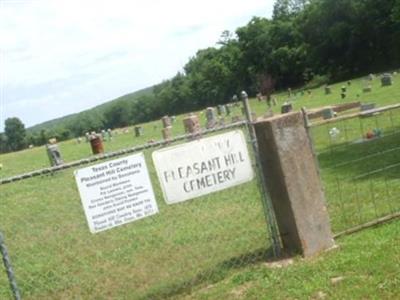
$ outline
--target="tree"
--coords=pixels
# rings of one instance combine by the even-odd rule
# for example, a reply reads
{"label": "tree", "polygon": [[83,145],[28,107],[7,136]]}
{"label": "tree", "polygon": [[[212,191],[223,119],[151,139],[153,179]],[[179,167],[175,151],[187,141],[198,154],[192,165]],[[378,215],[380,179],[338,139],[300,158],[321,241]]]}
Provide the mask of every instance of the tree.
{"label": "tree", "polygon": [[7,143],[10,150],[14,151],[23,149],[26,144],[25,140],[26,134],[25,126],[24,125],[19,118],[13,117],[15,118],[9,118],[5,120],[5,134],[7,138]]}

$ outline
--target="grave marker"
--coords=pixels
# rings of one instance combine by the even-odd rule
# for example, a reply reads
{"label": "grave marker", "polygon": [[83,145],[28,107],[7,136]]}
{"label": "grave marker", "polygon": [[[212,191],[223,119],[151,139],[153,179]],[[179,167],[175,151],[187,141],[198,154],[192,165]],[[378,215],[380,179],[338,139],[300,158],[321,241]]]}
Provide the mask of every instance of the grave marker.
{"label": "grave marker", "polygon": [[90,142],[93,155],[94,154],[100,154],[104,152],[104,149],[102,140],[100,136],[101,135],[95,134],[97,133],[92,133],[90,136]]}
{"label": "grave marker", "polygon": [[384,86],[388,86],[392,85],[392,76],[388,73],[386,73],[382,75],[381,80],[381,84],[382,88]]}
{"label": "grave marker", "polygon": [[136,126],[135,128],[134,126],[135,137],[139,137],[143,135],[143,128],[140,126]]}
{"label": "grave marker", "polygon": [[198,116],[194,114],[190,114],[189,116],[183,119],[183,122],[186,135],[187,134],[192,134],[192,137],[189,137],[189,139],[193,139],[200,135],[200,132],[201,130]]}
{"label": "grave marker", "polygon": [[51,166],[57,166],[63,164],[63,161],[57,144],[46,144],[46,148],[49,159]]}
{"label": "grave marker", "polygon": [[215,109],[212,107],[207,107],[206,112],[206,116],[207,122],[206,127],[207,129],[214,128],[217,123],[217,117],[216,119]]}
{"label": "grave marker", "polygon": [[331,94],[331,88],[327,85],[326,87],[325,85],[324,92],[325,90],[325,95]]}

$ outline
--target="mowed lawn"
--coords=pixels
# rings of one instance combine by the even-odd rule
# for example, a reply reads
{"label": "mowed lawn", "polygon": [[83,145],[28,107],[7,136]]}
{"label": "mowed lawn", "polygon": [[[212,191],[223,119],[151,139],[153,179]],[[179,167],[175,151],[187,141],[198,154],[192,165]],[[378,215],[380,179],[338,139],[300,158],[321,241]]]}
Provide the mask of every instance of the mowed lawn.
{"label": "mowed lawn", "polygon": [[[179,297],[194,293],[186,297],[218,299],[219,295],[253,298],[304,298],[313,297],[320,291],[332,297],[343,295],[351,290],[351,283],[361,286],[370,283],[365,289],[371,293],[354,293],[349,295],[354,297],[391,298],[394,284],[399,282],[398,273],[394,274],[395,266],[399,267],[398,228],[397,223],[339,240],[341,249],[309,261],[298,260],[293,266],[280,270],[264,269],[264,262],[271,256],[270,241],[264,215],[257,180],[243,185],[176,205],[168,206],[163,199],[151,160],[151,150],[146,150],[145,154],[160,211],[157,215],[94,235],[89,232],[73,176],[72,170],[0,186],[0,230],[4,232],[23,297],[29,299],[69,299],[73,298],[122,299]],[[317,152],[334,232],[339,231],[400,209],[400,170],[396,164],[400,162],[399,151],[395,151],[400,145],[400,112],[398,110],[362,120],[362,127],[359,119],[311,128],[311,132]],[[324,95],[323,88],[314,89],[310,93],[298,94],[292,98],[295,110],[353,101],[374,102],[379,106],[400,103],[400,84],[395,76],[393,87],[380,87],[379,78],[372,81],[372,92],[364,94],[360,91],[364,84],[363,79],[351,80],[346,99],[340,100],[340,88],[344,83],[332,85],[332,95]],[[0,174],[2,178],[49,166],[44,146],[0,156],[3,167]],[[123,129],[104,145],[107,152],[142,144],[161,137],[161,121],[143,124],[144,136],[135,138],[131,127],[126,134]],[[71,161],[91,156],[89,144],[72,140],[58,144],[64,160]],[[11,297],[4,272],[0,271],[0,299]],[[366,131],[378,127],[383,133],[381,138],[365,142],[361,140]],[[250,105],[259,117],[267,111],[266,103],[253,99]],[[182,116],[177,116],[173,129],[176,136],[183,133]],[[330,277],[345,276],[344,282],[329,286]],[[342,132],[333,140],[329,134],[329,129],[336,127]],[[235,107],[225,122],[235,115],[241,115],[241,107]],[[287,92],[276,95],[280,104],[287,99]],[[376,273],[368,274],[371,262],[376,263]],[[393,166],[389,169],[368,175],[371,171]],[[348,275],[352,272],[360,272],[360,277]],[[199,111],[203,125],[206,115]],[[382,281],[382,288],[371,285]],[[386,250],[391,253],[386,256],[382,254]]]}

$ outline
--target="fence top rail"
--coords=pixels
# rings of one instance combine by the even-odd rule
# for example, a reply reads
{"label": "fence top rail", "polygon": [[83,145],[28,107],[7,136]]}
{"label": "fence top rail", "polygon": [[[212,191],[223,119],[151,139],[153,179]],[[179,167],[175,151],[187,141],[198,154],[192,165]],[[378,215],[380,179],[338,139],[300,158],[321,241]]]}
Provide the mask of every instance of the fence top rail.
{"label": "fence top rail", "polygon": [[353,113],[329,119],[319,121],[315,122],[310,122],[309,125],[311,127],[332,123],[353,118],[367,116],[373,114],[387,111],[400,108],[400,103],[395,104],[372,109]]}
{"label": "fence top rail", "polygon": [[72,168],[92,163],[98,161],[106,160],[115,157],[121,156],[151,148],[155,148],[161,146],[163,146],[189,138],[194,137],[205,134],[222,131],[228,129],[240,127],[249,123],[245,120],[233,123],[226,125],[220,126],[210,129],[202,130],[197,133],[180,135],[170,139],[162,140],[151,142],[137,146],[123,149],[112,152],[96,155],[79,160],[74,161],[57,166],[40,169],[6,178],[2,179],[0,177],[0,185],[8,184],[9,183],[26,179],[47,174],[51,174],[55,172]]}

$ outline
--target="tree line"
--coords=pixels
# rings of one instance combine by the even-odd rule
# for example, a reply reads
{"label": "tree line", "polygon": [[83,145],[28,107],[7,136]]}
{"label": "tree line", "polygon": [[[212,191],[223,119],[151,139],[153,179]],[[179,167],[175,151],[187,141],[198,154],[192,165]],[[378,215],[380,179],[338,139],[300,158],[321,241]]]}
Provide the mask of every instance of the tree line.
{"label": "tree line", "polygon": [[27,131],[22,143],[11,142],[6,133],[0,135],[0,151],[9,151],[21,149],[29,144],[40,145],[46,142],[48,138],[54,136],[61,140],[82,135],[88,131],[127,126],[155,119],[167,114],[172,115],[191,111],[223,103],[229,102],[234,95],[245,89],[251,97],[260,92],[267,97],[276,90],[291,87],[299,87],[308,83],[322,84],[346,79],[370,73],[400,67],[400,0],[275,0],[272,18],[254,17],[244,26],[237,28],[234,32],[224,31],[214,47],[199,50],[174,77],[154,86],[149,92],[111,102],[104,107],[83,112],[61,120],[49,128],[43,128]]}

